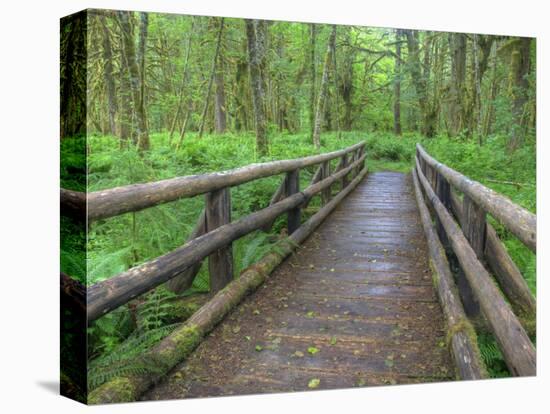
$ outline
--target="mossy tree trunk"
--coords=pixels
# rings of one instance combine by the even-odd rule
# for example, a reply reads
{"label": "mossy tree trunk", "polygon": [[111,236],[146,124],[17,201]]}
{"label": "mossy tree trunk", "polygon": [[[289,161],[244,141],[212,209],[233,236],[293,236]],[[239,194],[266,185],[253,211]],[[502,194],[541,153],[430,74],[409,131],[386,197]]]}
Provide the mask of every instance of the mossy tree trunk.
{"label": "mossy tree trunk", "polygon": [[335,49],[336,33],[336,27],[334,24],[328,41],[327,50],[325,55],[323,71],[316,108],[316,112],[314,124],[313,139],[313,143],[316,149],[319,149],[321,144],[320,139],[320,135],[323,121],[324,107],[328,92],[329,72],[333,54]]}
{"label": "mossy tree trunk", "polygon": [[265,100],[261,71],[262,56],[266,52],[261,49],[261,45],[258,41],[257,36],[259,21],[255,20],[246,19],[246,30],[248,50],[249,64],[250,86],[254,111],[256,135],[256,148],[259,156],[267,155],[268,146],[266,130],[265,107],[264,98]]}

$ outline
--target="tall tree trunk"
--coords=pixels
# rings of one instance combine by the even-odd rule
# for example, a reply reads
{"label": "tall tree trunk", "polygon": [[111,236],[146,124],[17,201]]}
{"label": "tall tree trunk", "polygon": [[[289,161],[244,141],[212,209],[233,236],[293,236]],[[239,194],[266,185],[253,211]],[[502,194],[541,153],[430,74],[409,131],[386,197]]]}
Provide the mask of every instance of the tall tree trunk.
{"label": "tall tree trunk", "polygon": [[[419,50],[419,33],[416,31],[408,30],[404,30],[407,39],[407,43],[409,64],[412,80],[415,87],[416,95],[420,111],[421,123],[421,132],[428,137],[432,137],[434,134],[434,122],[433,111],[430,111],[430,108],[428,100],[428,93],[427,76],[422,70],[422,65],[420,61]],[[429,53],[426,49],[424,54]],[[425,59],[427,58],[426,54]]]}
{"label": "tall tree trunk", "polygon": [[169,145],[171,144],[174,132],[182,109],[184,96],[185,88],[189,80],[188,72],[190,52],[191,52],[192,40],[192,34],[194,29],[195,23],[194,17],[192,17],[191,27],[187,40],[183,71],[182,80],[179,90],[177,108],[171,125],[169,137]]}
{"label": "tall tree trunk", "polygon": [[246,75],[248,71],[248,64],[244,58],[237,63],[235,75],[236,91],[234,96],[236,109],[235,124],[235,128],[237,131],[248,130],[248,125],[247,100]]}
{"label": "tall tree trunk", "polygon": [[317,101],[316,113],[314,125],[313,142],[316,149],[319,149],[321,144],[320,137],[321,128],[323,120],[324,106],[328,89],[328,82],[329,72],[332,56],[335,48],[336,30],[336,25],[333,25],[331,33],[328,42],[324,63],[323,73],[321,81],[319,93]]}
{"label": "tall tree trunk", "polygon": [[466,35],[461,33],[449,33],[448,37],[451,56],[451,77],[450,94],[449,121],[449,135],[454,136],[461,132],[465,126],[466,119],[465,118],[466,113],[465,109],[465,89],[466,67]]}
{"label": "tall tree trunk", "polygon": [[482,137],[480,133],[481,129],[481,112],[480,108],[481,90],[481,80],[479,59],[478,50],[478,35],[473,33],[473,52],[474,74],[474,86],[472,108],[473,106],[473,122],[476,123],[472,125],[472,130],[474,134],[478,136],[478,142],[481,146],[483,143]]}
{"label": "tall tree trunk", "polygon": [[487,101],[487,107],[485,111],[485,115],[483,123],[482,136],[488,136],[491,132],[491,127],[495,109],[494,102],[497,96],[498,88],[497,63],[497,43],[495,42],[492,67],[491,84],[489,93],[489,97]]}
{"label": "tall tree trunk", "polygon": [[[136,120],[135,124],[138,149],[145,150],[149,149],[149,137],[147,127],[145,110],[143,97],[144,87],[142,86],[140,70],[137,59],[133,36],[133,32],[130,21],[130,12],[124,11],[118,11],[119,22],[122,29],[122,38],[124,47],[124,51],[129,75],[134,107],[134,111]],[[147,20],[142,18],[140,25],[140,40],[140,50],[142,43],[144,51],[146,38],[146,28]],[[141,58],[144,62],[144,53]]]}
{"label": "tall tree trunk", "polygon": [[148,30],[148,13],[144,12],[140,12],[139,15],[140,19],[139,26],[138,58],[140,72],[140,88],[139,99],[138,116],[140,124],[140,131],[142,131],[138,136],[138,148],[141,150],[148,150],[150,147],[146,111],[146,90],[145,86],[146,80],[146,67],[145,60],[147,44]]}
{"label": "tall tree trunk", "polygon": [[215,76],[216,91],[215,98],[215,129],[217,134],[222,134],[226,132],[227,124],[226,99],[225,95],[224,76],[224,67],[223,54],[220,50]]}
{"label": "tall tree trunk", "polygon": [[352,113],[353,115],[353,95],[354,89],[353,85],[354,77],[354,70],[355,50],[351,45],[351,28],[346,26],[345,31],[346,43],[349,45],[346,49],[344,56],[344,63],[342,71],[341,86],[341,94],[344,104],[344,108],[343,129],[346,131],[351,131],[353,120]]}
{"label": "tall tree trunk", "polygon": [[511,71],[510,76],[510,85],[512,101],[512,109],[513,123],[508,148],[513,151],[520,147],[523,143],[525,138],[526,126],[528,119],[526,115],[526,104],[528,100],[528,93],[529,83],[527,77],[530,67],[530,56],[531,38],[523,37],[514,41],[511,57],[510,66]]}
{"label": "tall tree trunk", "polygon": [[334,85],[335,104],[334,115],[336,124],[337,138],[341,139],[340,113],[339,90],[337,58],[337,52],[336,45],[335,43],[333,53],[333,63]]}
{"label": "tall tree trunk", "polygon": [[314,127],[315,118],[316,92],[316,82],[317,84],[316,75],[316,25],[312,23],[310,25],[309,59],[310,77],[310,95],[309,108],[310,128],[311,138],[313,141]]}
{"label": "tall tree trunk", "polygon": [[60,75],[60,139],[86,133],[87,106],[86,101],[86,57],[88,53],[86,39],[88,35],[88,22],[86,11],[74,16],[63,18],[61,22]]}
{"label": "tall tree trunk", "polygon": [[109,30],[106,23],[106,18],[102,15],[100,19],[102,30],[103,59],[104,61],[104,76],[106,88],[108,104],[109,126],[109,133],[114,136],[116,135],[116,121],[117,105],[115,83],[113,73],[113,63],[111,37]]}
{"label": "tall tree trunk", "polygon": [[207,89],[203,110],[199,127],[199,138],[202,138],[204,131],[205,124],[208,111],[209,104],[211,93],[216,71],[217,62],[221,44],[222,36],[224,25],[224,18],[221,18],[219,22],[219,27],[216,46],[215,53],[213,59],[211,72]]}
{"label": "tall tree trunk", "polygon": [[127,148],[132,137],[132,121],[133,111],[131,87],[128,72],[129,74],[123,42],[121,42],[120,64],[119,77],[119,100],[120,104],[118,112],[118,134],[120,142],[120,148]]}
{"label": "tall tree trunk", "polygon": [[393,116],[394,114],[394,133],[397,135],[401,135],[402,131],[401,124],[401,34],[398,28],[395,33],[395,58],[394,101]]}
{"label": "tall tree trunk", "polygon": [[256,34],[257,32],[258,20],[245,19],[249,60],[249,68],[250,80],[255,119],[256,139],[256,144],[258,155],[262,156],[267,154],[268,148],[264,109],[264,94],[261,76],[261,67],[262,57],[265,52],[258,43]]}

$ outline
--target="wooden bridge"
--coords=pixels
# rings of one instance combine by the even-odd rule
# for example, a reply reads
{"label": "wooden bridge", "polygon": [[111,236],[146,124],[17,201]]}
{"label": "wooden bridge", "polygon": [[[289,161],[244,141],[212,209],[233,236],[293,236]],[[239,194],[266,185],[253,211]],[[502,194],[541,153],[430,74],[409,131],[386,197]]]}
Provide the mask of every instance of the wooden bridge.
{"label": "wooden bridge", "polygon": [[[252,165],[227,172],[186,177],[116,188],[84,195],[62,189],[62,213],[90,222],[186,197],[206,194],[206,203],[190,239],[182,247],[86,289],[88,323],[164,283],[176,293],[188,289],[203,260],[208,258],[212,297],[171,334],[139,358],[146,368],[142,372],[113,379],[90,392],[89,403],[96,403],[273,392],[482,378],[487,375],[477,347],[475,325],[489,329],[496,338],[512,376],[536,375],[536,350],[528,334],[534,335],[535,299],[485,216],[489,214],[532,250],[536,251],[536,217],[495,192],[436,161],[418,144],[415,169],[409,174],[382,172],[367,174],[364,142],[340,151],[298,159]],[[234,278],[231,242],[255,230],[269,231],[275,218],[287,213],[288,235],[259,261]],[[277,174],[285,175],[269,206],[232,222],[230,187]],[[316,194],[321,197],[321,209],[303,223],[300,212]],[[309,187],[299,191],[299,170],[318,164]]]}

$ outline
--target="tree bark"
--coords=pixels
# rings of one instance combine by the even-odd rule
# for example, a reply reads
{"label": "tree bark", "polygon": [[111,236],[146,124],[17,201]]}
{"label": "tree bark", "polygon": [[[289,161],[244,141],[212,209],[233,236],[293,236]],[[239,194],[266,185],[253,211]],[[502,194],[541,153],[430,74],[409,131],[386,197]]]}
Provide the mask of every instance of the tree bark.
{"label": "tree bark", "polygon": [[207,89],[205,100],[200,123],[199,128],[199,138],[202,138],[204,131],[206,119],[208,111],[209,104],[212,88],[216,72],[216,69],[221,43],[224,25],[224,18],[221,18],[219,22],[219,27],[215,51],[213,59],[211,72]]}
{"label": "tree bark", "polygon": [[171,144],[173,135],[179,118],[181,113],[183,104],[185,88],[189,81],[188,70],[189,64],[189,60],[192,44],[192,34],[195,26],[194,23],[194,18],[191,24],[190,32],[188,35],[185,54],[183,72],[182,79],[179,91],[178,101],[175,114],[171,125],[169,137],[169,144]]}
{"label": "tree bark", "polygon": [[101,16],[100,19],[102,31],[103,61],[104,59],[104,76],[108,102],[109,128],[109,133],[114,136],[116,135],[116,119],[117,107],[116,92],[113,71],[113,60],[112,53],[111,36],[107,25],[105,16]]}
{"label": "tree bark", "polygon": [[394,117],[394,133],[397,135],[401,135],[402,131],[401,124],[401,33],[399,29],[397,29],[395,35],[395,64],[394,97],[394,109],[393,113]]}
{"label": "tree bark", "polygon": [[[140,150],[148,150],[150,145],[145,112],[144,99],[144,78],[140,72],[144,72],[144,68],[140,69],[138,62],[133,36],[133,32],[130,21],[130,12],[124,11],[119,11],[118,14],[122,32],[122,39],[124,47],[124,52],[130,78],[130,83],[136,119],[135,123],[137,144]],[[147,18],[142,16],[140,26],[140,57],[142,61],[140,64],[144,65],[144,53],[146,40],[147,26]]]}
{"label": "tree bark", "polygon": [[216,133],[221,134],[225,133],[227,128],[227,122],[226,101],[224,79],[224,67],[223,54],[221,50],[218,58],[218,62],[215,74],[216,93],[215,96],[215,127]]}
{"label": "tree bark", "polygon": [[323,119],[324,107],[327,95],[329,71],[331,62],[333,52],[334,54],[336,34],[336,25],[333,25],[331,33],[328,42],[324,63],[323,73],[317,102],[313,136],[313,143],[316,149],[320,149],[321,142],[320,141],[320,136]]}
{"label": "tree bark", "polygon": [[268,145],[266,133],[266,124],[264,108],[264,93],[261,74],[261,63],[265,52],[261,47],[257,40],[257,33],[258,21],[254,20],[246,19],[246,30],[248,46],[249,64],[250,85],[254,110],[256,135],[256,148],[259,156],[263,156],[267,154],[268,150]]}
{"label": "tree bark", "polygon": [[316,51],[315,53],[316,45],[316,25],[312,23],[310,25],[309,59],[310,79],[310,95],[309,108],[310,128],[311,138],[313,141],[314,127],[315,118],[316,92]]}
{"label": "tree bark", "polygon": [[531,38],[523,37],[517,39],[513,45],[510,64],[511,71],[510,78],[510,85],[512,101],[512,109],[513,123],[508,148],[513,151],[519,148],[524,143],[526,126],[528,119],[525,115],[526,111],[526,104],[528,100],[528,94],[529,82],[527,78],[530,67],[530,54]]}
{"label": "tree bark", "polygon": [[[434,120],[434,113],[430,110],[430,106],[428,100],[428,89],[427,78],[423,72],[419,54],[419,34],[417,31],[407,30],[403,30],[407,40],[408,56],[411,75],[415,89],[421,116],[421,132],[428,137],[432,137],[435,133]],[[429,53],[429,51],[425,49],[424,54]]]}
{"label": "tree bark", "polygon": [[455,136],[463,130],[466,124],[465,94],[466,62],[466,35],[461,33],[450,33],[448,37],[451,55],[451,73],[450,96],[449,119],[449,136]]}

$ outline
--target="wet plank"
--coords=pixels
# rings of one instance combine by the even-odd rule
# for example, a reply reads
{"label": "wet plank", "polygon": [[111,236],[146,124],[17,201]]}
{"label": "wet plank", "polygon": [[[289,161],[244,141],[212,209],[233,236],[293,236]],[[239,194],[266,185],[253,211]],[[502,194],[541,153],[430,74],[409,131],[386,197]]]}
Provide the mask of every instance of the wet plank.
{"label": "wet plank", "polygon": [[148,392],[142,399],[185,398],[308,390],[311,380],[319,380],[318,389],[441,381],[453,379],[453,369],[445,343],[444,320],[432,283],[427,258],[427,247],[421,228],[410,176],[398,173],[381,172],[369,175],[295,254],[281,265],[263,287],[249,297],[222,322],[197,349],[189,359],[174,369],[165,381]]}

